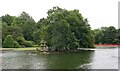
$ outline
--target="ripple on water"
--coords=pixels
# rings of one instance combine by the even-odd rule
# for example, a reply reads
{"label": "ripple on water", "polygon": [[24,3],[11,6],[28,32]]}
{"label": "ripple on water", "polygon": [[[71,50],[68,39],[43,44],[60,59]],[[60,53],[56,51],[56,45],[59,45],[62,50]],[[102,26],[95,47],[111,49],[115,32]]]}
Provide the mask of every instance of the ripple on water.
{"label": "ripple on water", "polygon": [[[117,67],[117,60],[120,56],[117,56],[117,49],[112,49],[114,48],[110,49],[106,48],[107,49],[100,49],[93,51],[95,52],[87,51],[81,51],[81,53],[68,53],[58,54],[42,55],[38,55],[34,53],[30,52],[6,52],[1,55],[0,56],[2,56],[3,60],[3,64],[2,64],[4,69],[16,69],[14,68],[19,69],[46,69],[49,65],[50,69],[51,67],[54,68],[60,68],[60,67],[62,68],[66,66],[66,68],[69,67],[69,68],[71,67],[75,68],[75,67],[79,69],[81,68],[84,69],[90,69],[99,68],[97,69],[111,68],[113,69]],[[69,65],[74,65],[72,66]],[[89,58],[90,56],[90,60]],[[84,65],[81,65],[82,64]],[[79,67],[76,67],[77,66]]]}

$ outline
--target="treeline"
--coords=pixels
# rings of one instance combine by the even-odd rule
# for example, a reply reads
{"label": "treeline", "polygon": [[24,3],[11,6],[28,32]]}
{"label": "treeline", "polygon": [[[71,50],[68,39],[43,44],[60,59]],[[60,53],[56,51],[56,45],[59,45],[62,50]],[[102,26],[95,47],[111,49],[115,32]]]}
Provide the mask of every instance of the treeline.
{"label": "treeline", "polygon": [[[70,50],[80,48],[78,47],[90,48],[94,47],[94,44],[97,43],[97,44],[100,43],[120,43],[119,30],[115,29],[113,26],[109,27],[105,27],[100,29],[91,30],[91,28],[89,24],[88,25],[88,20],[82,16],[83,15],[79,12],[80,11],[75,9],[73,10],[68,10],[57,7],[53,7],[53,9],[48,10],[47,14],[48,14],[47,18],[42,18],[37,22],[35,22],[33,18],[27,13],[26,12],[22,12],[19,16],[11,16],[7,14],[5,16],[1,16],[2,20],[2,41],[3,47],[31,47],[35,44],[39,45],[41,40],[45,40],[46,41],[48,46],[50,49],[59,50],[64,50],[62,49]],[[13,46],[8,46],[12,43],[9,43],[11,40],[15,42],[12,42]],[[113,40],[114,38],[114,42]],[[18,46],[15,46],[16,45]]]}
{"label": "treeline", "polygon": [[111,26],[109,27],[102,27],[98,29],[94,29],[95,41],[96,44],[120,44],[120,29],[116,29],[115,27]]}

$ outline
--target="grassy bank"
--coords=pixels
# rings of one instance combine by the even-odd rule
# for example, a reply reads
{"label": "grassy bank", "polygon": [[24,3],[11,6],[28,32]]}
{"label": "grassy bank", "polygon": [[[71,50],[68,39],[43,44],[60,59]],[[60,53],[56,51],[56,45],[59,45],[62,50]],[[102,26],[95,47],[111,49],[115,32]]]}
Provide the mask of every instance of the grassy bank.
{"label": "grassy bank", "polygon": [[[40,47],[28,47],[26,48],[0,48],[0,51],[8,51],[13,50],[22,51],[27,50],[25,51],[30,50],[37,50],[35,49]],[[108,47],[115,47],[113,46],[117,47],[115,46],[120,46],[120,44],[96,44],[95,47],[105,47],[103,46]]]}
{"label": "grassy bank", "polygon": [[0,48],[0,52],[2,50],[3,51],[16,50],[24,51],[25,50],[37,50],[35,49],[39,47],[30,47],[28,48]]}

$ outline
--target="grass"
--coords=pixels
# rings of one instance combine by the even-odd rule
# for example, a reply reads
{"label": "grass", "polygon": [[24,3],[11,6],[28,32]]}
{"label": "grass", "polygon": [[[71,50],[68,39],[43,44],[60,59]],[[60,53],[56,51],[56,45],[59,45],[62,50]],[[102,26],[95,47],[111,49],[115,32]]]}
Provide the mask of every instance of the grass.
{"label": "grass", "polygon": [[36,50],[36,48],[39,48],[39,45],[33,45],[33,47],[29,47],[23,48],[25,47],[17,48],[0,48],[0,51],[4,50],[3,51],[16,50],[20,51],[29,50]]}
{"label": "grass", "polygon": [[[0,52],[2,49],[3,51],[15,50],[15,51],[24,51],[24,50],[28,50],[29,51],[29,50],[36,50],[36,48],[39,48],[39,46],[38,45],[35,45],[33,47],[26,47],[26,48],[21,47],[21,48],[0,48]],[[106,46],[110,47],[110,46],[113,47],[113,46],[118,46],[118,45],[98,45],[98,44],[95,47],[105,47]],[[120,45],[119,46],[120,46]]]}
{"label": "grass", "polygon": [[21,51],[28,50],[37,50],[35,49],[40,47],[28,47],[26,48],[0,48],[0,50],[6,51],[9,50],[17,50]]}
{"label": "grass", "polygon": [[34,47],[35,48],[31,47],[33,48],[16,48],[13,50],[36,50],[37,46],[36,48]]}

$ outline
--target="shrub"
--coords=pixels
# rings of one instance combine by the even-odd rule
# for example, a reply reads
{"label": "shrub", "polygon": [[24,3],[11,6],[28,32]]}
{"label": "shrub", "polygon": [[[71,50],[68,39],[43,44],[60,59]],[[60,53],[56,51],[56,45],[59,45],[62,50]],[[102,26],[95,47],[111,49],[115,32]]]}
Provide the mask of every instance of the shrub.
{"label": "shrub", "polygon": [[35,44],[35,42],[33,41],[31,41],[34,46]]}
{"label": "shrub", "polygon": [[13,48],[14,46],[14,41],[11,35],[7,35],[3,43],[3,47],[6,48]]}
{"label": "shrub", "polygon": [[20,36],[18,37],[17,38],[17,42],[21,45],[23,45],[25,41],[24,37]]}
{"label": "shrub", "polygon": [[35,43],[32,41],[26,41],[23,36],[19,36],[17,39],[17,42],[21,45],[25,47],[32,47]]}
{"label": "shrub", "polygon": [[14,47],[17,48],[21,47],[17,41],[14,41]]}
{"label": "shrub", "polygon": [[2,39],[0,39],[0,48],[2,45]]}
{"label": "shrub", "polygon": [[31,41],[25,41],[24,44],[26,47],[32,47],[33,45]]}

